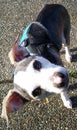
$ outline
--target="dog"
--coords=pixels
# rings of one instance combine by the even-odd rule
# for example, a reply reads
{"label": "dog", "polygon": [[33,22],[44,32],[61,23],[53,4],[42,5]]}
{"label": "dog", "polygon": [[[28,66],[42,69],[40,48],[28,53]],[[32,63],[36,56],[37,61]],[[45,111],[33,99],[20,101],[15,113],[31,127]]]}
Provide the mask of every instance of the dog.
{"label": "dog", "polygon": [[47,4],[41,11],[38,15],[35,22],[30,23],[26,28],[24,31],[22,36],[19,42],[18,41],[18,36],[16,39],[12,49],[11,50],[9,54],[9,57],[11,62],[15,67],[14,75],[14,79],[13,84],[14,82],[14,88],[8,92],[7,96],[5,97],[3,101],[2,112],[1,117],[6,119],[8,123],[8,120],[7,113],[14,111],[19,109],[24,105],[25,101],[34,100],[40,100],[42,95],[43,95],[47,92],[52,93],[52,92],[60,94],[65,107],[70,108],[72,108],[72,103],[67,94],[67,90],[69,86],[69,78],[67,70],[63,65],[63,64],[60,57],[60,51],[63,43],[65,47],[65,56],[66,60],[70,63],[72,59],[68,46],[70,45],[70,17],[65,7],[61,5],[57,4]]}

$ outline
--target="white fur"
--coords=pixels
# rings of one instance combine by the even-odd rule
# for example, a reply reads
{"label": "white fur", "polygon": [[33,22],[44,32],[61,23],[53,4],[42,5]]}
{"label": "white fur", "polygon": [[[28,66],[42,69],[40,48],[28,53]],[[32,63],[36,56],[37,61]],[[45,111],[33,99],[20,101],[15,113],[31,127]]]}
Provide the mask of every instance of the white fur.
{"label": "white fur", "polygon": [[65,74],[67,73],[66,69],[63,67],[62,67],[52,64],[47,60],[42,57],[37,56],[36,59],[40,61],[42,64],[42,69],[39,71],[38,71],[33,68],[33,64],[34,60],[30,62],[30,63],[25,71],[18,71],[18,72],[14,77],[14,83],[16,83],[18,85],[23,89],[33,98],[32,92],[35,88],[39,86],[43,89],[49,92],[60,93],[61,95],[61,97],[65,106],[68,108],[72,108],[72,104],[67,94],[64,94],[66,93],[62,91],[65,89],[61,88],[60,89],[54,86],[53,83],[52,76],[54,73],[55,72],[61,72]]}
{"label": "white fur", "polygon": [[64,106],[68,108],[72,108],[72,103],[67,94],[66,91],[62,91],[64,92],[61,92],[61,98],[64,104]]}
{"label": "white fur", "polygon": [[72,59],[70,52],[67,46],[65,48],[65,57],[67,61],[67,62],[71,63],[71,59]]}
{"label": "white fur", "polygon": [[36,59],[39,60],[42,64],[42,70],[41,68],[40,72],[36,70],[33,68],[33,64],[34,60],[31,62],[30,63],[25,71],[19,71],[14,77],[14,83],[15,83],[25,90],[29,93],[30,93],[38,86],[40,86],[44,89],[50,92],[54,92],[59,93],[60,90],[58,88],[56,91],[53,85],[53,81],[51,79],[52,75],[56,72],[59,72],[66,73],[66,69],[63,67],[62,67],[52,64],[47,60],[42,57],[38,57],[37,55]]}
{"label": "white fur", "polygon": [[65,58],[68,63],[71,63],[72,57],[70,53],[70,51],[66,43],[66,40],[63,33],[62,35],[62,44],[64,45],[65,49]]}

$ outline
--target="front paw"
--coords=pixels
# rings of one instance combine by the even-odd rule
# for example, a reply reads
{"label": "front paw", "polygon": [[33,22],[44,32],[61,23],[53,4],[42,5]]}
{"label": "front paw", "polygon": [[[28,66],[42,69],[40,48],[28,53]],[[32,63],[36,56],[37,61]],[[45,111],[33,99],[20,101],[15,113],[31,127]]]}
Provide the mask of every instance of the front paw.
{"label": "front paw", "polygon": [[68,100],[64,103],[64,106],[70,109],[72,109],[72,101],[70,99]]}
{"label": "front paw", "polygon": [[72,62],[72,56],[70,54],[66,54],[65,57],[67,62],[70,63]]}

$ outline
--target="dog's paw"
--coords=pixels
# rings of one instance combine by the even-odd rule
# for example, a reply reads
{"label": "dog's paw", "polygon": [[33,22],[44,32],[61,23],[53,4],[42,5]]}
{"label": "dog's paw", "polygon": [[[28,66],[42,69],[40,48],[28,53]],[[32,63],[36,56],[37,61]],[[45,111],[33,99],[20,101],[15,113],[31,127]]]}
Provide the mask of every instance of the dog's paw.
{"label": "dog's paw", "polygon": [[64,106],[70,109],[72,109],[72,103],[70,99],[68,100],[64,103]]}
{"label": "dog's paw", "polygon": [[65,58],[68,63],[71,63],[72,62],[72,58],[71,54],[67,54],[66,53]]}

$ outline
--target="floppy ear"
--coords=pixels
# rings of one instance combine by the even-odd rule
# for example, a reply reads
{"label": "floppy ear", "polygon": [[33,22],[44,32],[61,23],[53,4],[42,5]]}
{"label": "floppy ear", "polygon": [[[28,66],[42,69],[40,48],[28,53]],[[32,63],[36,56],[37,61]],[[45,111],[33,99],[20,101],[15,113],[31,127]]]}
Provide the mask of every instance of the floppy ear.
{"label": "floppy ear", "polygon": [[17,63],[18,62],[25,58],[26,57],[28,57],[30,55],[26,48],[23,46],[18,45],[14,45],[13,48],[13,53],[14,59]]}
{"label": "floppy ear", "polygon": [[27,31],[28,35],[29,41],[31,45],[35,45],[35,46],[44,44],[45,46],[46,44],[51,42],[50,39],[47,29],[41,24],[37,22],[33,22],[30,26],[28,32]]}
{"label": "floppy ear", "polygon": [[9,98],[7,104],[7,113],[13,112],[22,108],[25,103],[29,101],[25,99],[22,97],[22,96],[15,92],[13,92],[11,96]]}
{"label": "floppy ear", "polygon": [[17,41],[18,42],[17,40],[19,39],[16,38],[15,42],[11,50],[8,55],[8,56],[10,60],[11,64],[15,65],[15,63],[20,61],[26,57],[30,55],[26,48],[24,47],[26,46],[22,46],[18,45]]}
{"label": "floppy ear", "polygon": [[8,95],[7,93],[6,97],[4,97],[3,101],[2,105],[3,103],[2,107],[1,118],[4,118],[7,122],[7,128],[9,125],[8,115],[7,114],[11,112],[13,112],[20,109],[21,108],[22,108],[25,103],[29,101],[25,99],[21,96],[21,95],[16,92],[12,91],[14,90],[9,90]]}

